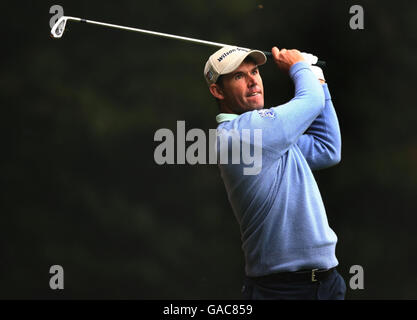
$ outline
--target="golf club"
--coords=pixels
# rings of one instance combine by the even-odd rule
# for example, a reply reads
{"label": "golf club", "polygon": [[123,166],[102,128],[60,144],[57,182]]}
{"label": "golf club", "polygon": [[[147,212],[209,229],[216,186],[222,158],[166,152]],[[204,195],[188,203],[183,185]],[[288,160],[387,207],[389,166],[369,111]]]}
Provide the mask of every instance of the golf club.
{"label": "golf club", "polygon": [[[203,40],[180,36],[164,33],[158,32],[135,28],[112,24],[89,20],[76,17],[66,16],[61,16],[54,25],[51,30],[51,34],[53,38],[61,38],[65,30],[66,24],[68,20],[79,22],[98,25],[113,28],[136,32],[143,33],[155,36],[185,41],[197,43],[205,45],[217,47],[221,47],[228,46],[227,44],[220,43]],[[323,68],[326,64],[325,61],[318,60],[314,65],[318,66]],[[264,54],[271,57],[272,53],[267,51],[263,51]],[[247,48],[243,48],[243,49],[251,50]]]}

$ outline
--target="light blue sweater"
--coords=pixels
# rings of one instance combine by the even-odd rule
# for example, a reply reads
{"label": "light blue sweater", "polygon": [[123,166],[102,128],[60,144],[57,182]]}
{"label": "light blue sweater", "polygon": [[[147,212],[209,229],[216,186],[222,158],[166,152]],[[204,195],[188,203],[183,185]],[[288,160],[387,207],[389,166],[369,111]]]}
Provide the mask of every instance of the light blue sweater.
{"label": "light blue sweater", "polygon": [[257,175],[243,175],[242,169],[246,164],[219,164],[220,171],[232,208],[240,226],[242,245],[245,257],[247,276],[260,276],[276,272],[293,271],[304,269],[321,268],[326,269],[339,265],[335,253],[337,237],[328,224],[325,208],[316,182],[312,170],[322,169],[336,164],[340,161],[341,151],[341,137],[337,118],[326,83],[322,86],[304,61],[291,66],[290,75],[295,85],[295,97],[287,103],[270,109],[256,110],[237,115],[220,114],[217,118],[220,137],[222,130],[262,129],[262,168]]}

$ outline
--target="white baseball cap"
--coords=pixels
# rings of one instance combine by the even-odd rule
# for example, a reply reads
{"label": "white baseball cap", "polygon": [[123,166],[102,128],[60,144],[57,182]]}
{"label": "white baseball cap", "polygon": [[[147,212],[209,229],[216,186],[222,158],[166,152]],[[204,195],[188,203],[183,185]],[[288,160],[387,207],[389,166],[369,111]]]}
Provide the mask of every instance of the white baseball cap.
{"label": "white baseball cap", "polygon": [[232,72],[237,69],[247,56],[251,56],[255,61],[257,65],[262,65],[266,63],[267,59],[265,55],[262,51],[257,50],[253,50],[232,46],[225,46],[220,49],[210,56],[206,63],[204,70],[204,76],[209,86],[210,85],[216,82],[220,75],[224,75]]}

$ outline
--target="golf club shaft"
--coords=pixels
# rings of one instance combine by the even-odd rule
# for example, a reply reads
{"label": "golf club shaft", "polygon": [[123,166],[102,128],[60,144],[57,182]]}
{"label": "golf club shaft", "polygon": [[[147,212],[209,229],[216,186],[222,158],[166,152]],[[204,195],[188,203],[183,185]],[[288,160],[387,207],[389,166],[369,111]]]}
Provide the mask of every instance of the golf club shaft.
{"label": "golf club shaft", "polygon": [[180,36],[164,33],[147,30],[142,29],[123,26],[112,24],[95,21],[91,20],[81,19],[79,21],[81,22],[98,25],[110,27],[124,30],[136,32],[148,34],[156,36],[174,39],[185,41],[198,43],[211,46],[222,47],[227,45],[225,44],[202,40],[186,37]]}
{"label": "golf club shaft", "polygon": [[[66,17],[70,20],[91,24],[113,28],[129,31],[137,32],[167,38],[197,43],[205,45],[217,47],[221,47],[228,46],[227,44],[203,40],[175,35],[170,34],[166,33],[158,32],[142,29],[130,27],[122,26],[114,24],[100,22],[96,21],[73,17]],[[319,60],[315,65],[320,67],[324,67],[326,63]],[[261,51],[267,56],[272,57],[272,53],[267,51]],[[247,48],[243,49],[251,50]]]}

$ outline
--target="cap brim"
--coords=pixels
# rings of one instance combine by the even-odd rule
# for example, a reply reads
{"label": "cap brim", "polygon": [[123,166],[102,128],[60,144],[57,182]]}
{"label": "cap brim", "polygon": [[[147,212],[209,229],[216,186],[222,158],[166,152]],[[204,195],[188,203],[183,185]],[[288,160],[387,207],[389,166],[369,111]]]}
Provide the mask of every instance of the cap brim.
{"label": "cap brim", "polygon": [[249,56],[253,58],[258,66],[266,63],[267,59],[265,55],[262,51],[256,50],[252,50],[243,55],[233,63],[231,64],[220,73],[222,75],[228,74],[232,72],[238,68],[245,59]]}

